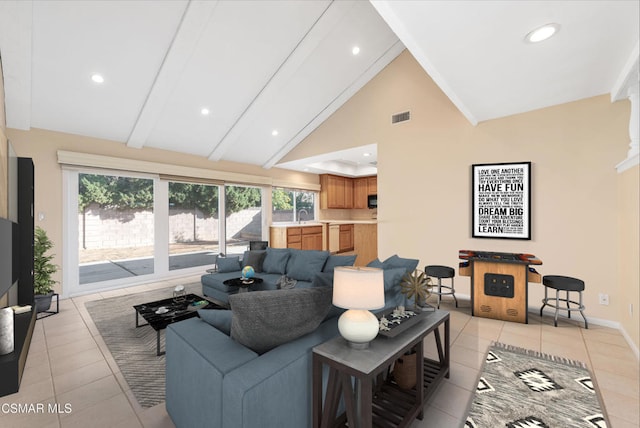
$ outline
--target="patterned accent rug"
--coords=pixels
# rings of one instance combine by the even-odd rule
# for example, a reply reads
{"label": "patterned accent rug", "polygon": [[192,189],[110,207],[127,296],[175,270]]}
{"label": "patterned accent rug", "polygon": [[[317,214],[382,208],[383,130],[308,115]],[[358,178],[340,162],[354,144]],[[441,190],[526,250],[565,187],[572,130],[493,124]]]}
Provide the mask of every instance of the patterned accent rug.
{"label": "patterned accent rug", "polygon": [[494,342],[489,349],[467,417],[464,427],[475,428],[539,428],[572,427],[604,428],[608,426],[599,394],[588,370],[584,363],[553,356],[534,351]]}
{"label": "patterned accent rug", "polygon": [[[141,407],[146,408],[154,406],[165,400],[165,356],[156,356],[156,331],[149,326],[136,328],[135,323],[136,310],[132,306],[144,303],[172,297],[174,287],[170,287],[146,292],[94,301],[86,302],[85,306],[129,386]],[[185,285],[186,293],[192,293],[202,296],[202,287],[200,283]],[[165,349],[165,332],[161,330],[161,350]],[[140,324],[145,324],[144,318],[139,317]]]}

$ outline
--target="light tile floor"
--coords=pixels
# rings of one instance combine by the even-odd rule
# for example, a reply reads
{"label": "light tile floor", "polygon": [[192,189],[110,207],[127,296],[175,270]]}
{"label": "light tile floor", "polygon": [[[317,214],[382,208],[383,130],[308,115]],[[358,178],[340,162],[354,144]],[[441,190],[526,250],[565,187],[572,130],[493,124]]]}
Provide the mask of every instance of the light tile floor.
{"label": "light tile floor", "polygon": [[[37,321],[19,393],[0,398],[0,427],[14,427],[123,427],[174,427],[162,404],[144,410],[139,406],[84,306],[87,301],[122,295],[198,281],[198,275],[60,301],[60,314]],[[445,301],[440,308],[451,311],[451,375],[440,386],[425,408],[424,419],[413,422],[412,428],[434,427],[445,428],[461,426],[487,349],[492,340],[584,361],[591,368],[602,393],[611,424],[615,428],[640,427],[639,362],[619,331],[591,324],[586,331],[578,321],[561,319],[556,329],[552,317],[529,313],[529,325],[471,317],[469,301],[460,301],[459,309]],[[43,408],[33,407],[31,412],[11,413],[17,404],[41,404]],[[433,358],[437,355],[434,340],[427,340],[424,351]]]}

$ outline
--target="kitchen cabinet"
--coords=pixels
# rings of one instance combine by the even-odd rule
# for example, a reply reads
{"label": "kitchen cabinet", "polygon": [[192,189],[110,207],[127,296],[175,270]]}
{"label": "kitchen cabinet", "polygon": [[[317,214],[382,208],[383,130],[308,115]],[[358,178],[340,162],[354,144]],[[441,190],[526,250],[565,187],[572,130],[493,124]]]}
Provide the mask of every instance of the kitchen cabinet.
{"label": "kitchen cabinet", "polygon": [[353,209],[366,209],[368,206],[368,177],[361,177],[353,180]]}
{"label": "kitchen cabinet", "polygon": [[270,246],[273,248],[290,248],[308,250],[323,250],[323,227],[319,225],[312,226],[272,226],[270,229]]}
{"label": "kitchen cabinet", "polygon": [[369,195],[376,195],[377,193],[377,176],[373,176],[371,177],[367,177],[368,196]]}
{"label": "kitchen cabinet", "polygon": [[354,224],[340,224],[339,241],[339,252],[345,252],[354,250]]}
{"label": "kitchen cabinet", "polygon": [[321,190],[320,195],[320,209],[349,209],[353,207],[353,183],[351,178],[327,174],[322,174],[320,177]]}
{"label": "kitchen cabinet", "polygon": [[322,226],[313,226],[311,227],[303,227],[301,231],[301,249],[306,250],[323,250],[323,239]]}

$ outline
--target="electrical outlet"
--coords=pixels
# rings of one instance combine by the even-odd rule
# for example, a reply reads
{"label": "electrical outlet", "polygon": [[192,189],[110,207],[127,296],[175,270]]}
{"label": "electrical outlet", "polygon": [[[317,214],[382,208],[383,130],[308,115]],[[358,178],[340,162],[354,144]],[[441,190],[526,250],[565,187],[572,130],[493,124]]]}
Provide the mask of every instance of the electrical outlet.
{"label": "electrical outlet", "polygon": [[599,294],[599,304],[602,305],[609,305],[609,298],[608,294],[600,293]]}

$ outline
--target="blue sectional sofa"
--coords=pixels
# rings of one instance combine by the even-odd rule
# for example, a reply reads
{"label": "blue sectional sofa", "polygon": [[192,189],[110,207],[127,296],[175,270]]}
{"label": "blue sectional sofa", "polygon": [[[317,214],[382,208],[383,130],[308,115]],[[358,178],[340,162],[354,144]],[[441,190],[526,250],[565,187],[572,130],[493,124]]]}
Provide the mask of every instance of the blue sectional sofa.
{"label": "blue sectional sofa", "polygon": [[229,296],[238,293],[238,287],[225,285],[223,281],[240,277],[242,268],[246,266],[252,266],[256,272],[256,276],[262,278],[262,283],[251,285],[249,290],[254,291],[274,290],[278,289],[277,282],[283,275],[296,280],[295,288],[309,288],[316,284],[326,285],[327,283],[332,284],[333,270],[336,266],[351,266],[355,262],[356,256],[331,255],[326,251],[266,248],[266,250],[246,251],[241,261],[239,257],[218,258],[218,272],[202,275],[201,280],[204,295],[227,305]]}
{"label": "blue sectional sofa", "polygon": [[[231,310],[199,311],[199,317],[169,325],[166,332],[166,408],[176,427],[249,428],[259,427],[296,428],[311,426],[312,409],[311,390],[311,348],[338,335],[337,318],[342,311],[331,304],[332,282],[326,283],[327,273],[320,270],[312,280],[299,280],[294,289],[257,291],[226,295]],[[376,261],[372,264],[384,269],[385,291],[385,310],[404,303],[404,298],[400,292],[400,281],[405,272],[415,269],[418,260],[394,258],[394,263]],[[296,270],[284,268],[287,273],[294,276]],[[224,272],[213,275],[225,276]]]}

